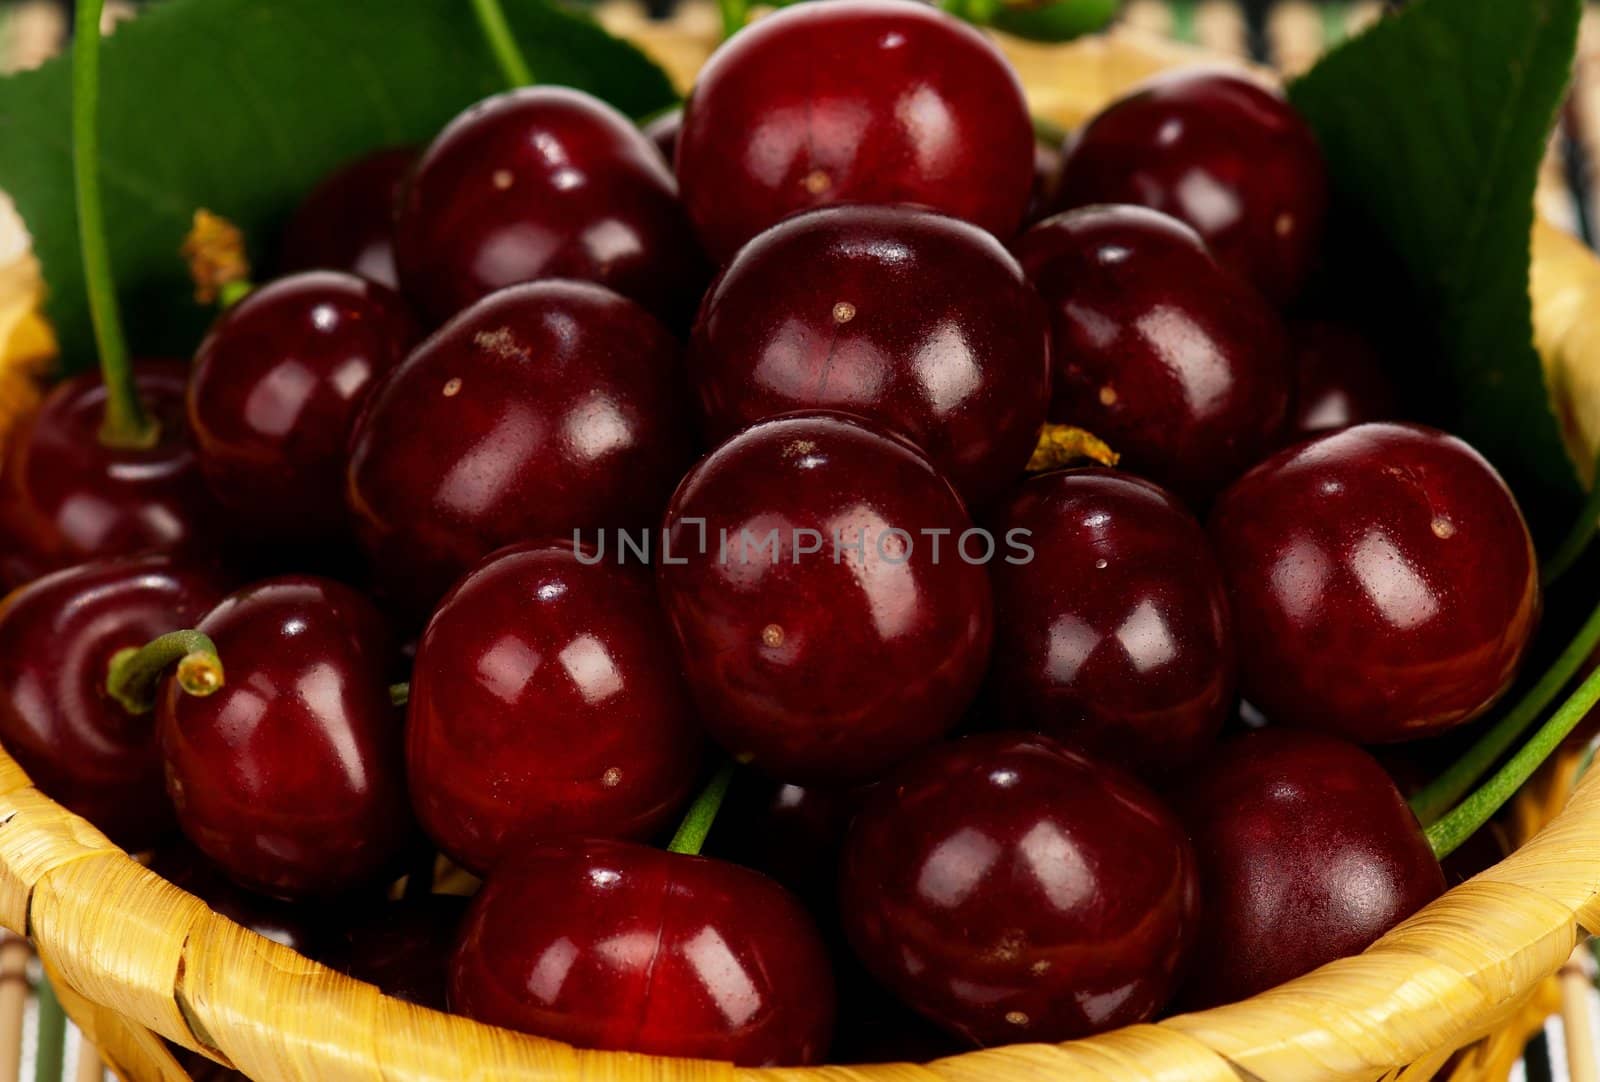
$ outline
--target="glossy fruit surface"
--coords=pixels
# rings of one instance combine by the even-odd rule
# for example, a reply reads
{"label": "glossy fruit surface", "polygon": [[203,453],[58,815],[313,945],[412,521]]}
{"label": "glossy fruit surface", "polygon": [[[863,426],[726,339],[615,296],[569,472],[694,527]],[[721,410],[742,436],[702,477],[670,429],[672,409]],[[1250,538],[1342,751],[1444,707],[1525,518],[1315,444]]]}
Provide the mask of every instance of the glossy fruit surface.
{"label": "glossy fruit surface", "polygon": [[323,963],[356,979],[375,985],[386,995],[438,1010],[446,1010],[449,960],[454,949],[458,928],[466,912],[468,899],[460,896],[429,894],[352,910],[340,929],[327,933],[327,942],[318,953]]}
{"label": "glossy fruit surface", "polygon": [[346,449],[356,413],[377,379],[399,364],[417,334],[398,294],[352,274],[317,270],[282,278],[254,290],[220,316],[199,348],[188,392],[188,416],[197,444],[201,469],[217,503],[254,538],[311,542],[337,538],[348,529],[343,477]]}
{"label": "glossy fruit surface", "polygon": [[384,621],[370,601],[339,583],[307,576],[288,576],[251,586],[228,597],[197,625],[214,640],[226,671],[226,686],[204,699],[186,695],[170,679],[163,688],[156,711],[169,791],[185,834],[218,867],[245,887],[282,897],[331,896],[368,884],[388,870],[413,832],[405,791],[401,716],[388,697],[388,671],[393,655]]}
{"label": "glossy fruit surface", "polygon": [[1197,229],[1220,261],[1242,275],[1276,302],[1296,297],[1318,258],[1328,198],[1325,164],[1311,130],[1281,95],[1235,73],[1199,70],[1160,75],[1098,114],[1066,148],[1054,201],[1062,209],[1109,203],[1138,203],[1177,217]]}
{"label": "glossy fruit surface", "polygon": [[687,323],[708,275],[669,170],[651,141],[615,109],[585,93],[561,87],[524,87],[483,100],[454,119],[424,152],[404,192],[396,226],[396,247],[401,279],[408,297],[437,322],[499,288],[536,279],[565,278],[598,282],[632,298],[670,324]]}
{"label": "glossy fruit surface", "polygon": [[95,824],[119,844],[136,851],[151,846],[176,826],[165,792],[152,715],[133,715],[105,695],[105,686],[111,657],[126,648],[139,648],[160,634],[193,625],[227,593],[220,574],[157,555],[88,562],[31,582],[0,601],[0,741],[44,793]]}
{"label": "glossy fruit surface", "polygon": [[868,418],[917,442],[971,505],[979,507],[1019,477],[1036,445],[1049,397],[1049,328],[1044,308],[1015,261],[991,235],[965,222],[910,207],[849,206],[825,208],[788,219],[749,242],[725,270],[703,302],[689,350],[689,369],[707,436],[717,442],[756,420],[807,408],[838,409]]}
{"label": "glossy fruit surface", "polygon": [[1389,420],[1398,414],[1395,390],[1377,350],[1365,336],[1346,324],[1316,319],[1292,322],[1288,326],[1295,380],[1294,407],[1286,435],[1291,441],[1362,423]]}
{"label": "glossy fruit surface", "polygon": [[98,439],[107,395],[98,374],[83,374],[55,385],[36,411],[20,419],[7,435],[0,467],[0,582],[13,587],[56,569],[95,559],[149,552],[205,551],[220,532],[217,513],[199,472],[183,406],[188,366],[176,362],[146,361],[136,365],[136,380],[147,410],[161,425],[161,437],[155,447],[142,450],[105,448]]}
{"label": "glossy fruit surface", "polygon": [[1169,487],[1193,505],[1200,505],[1277,445],[1288,408],[1292,380],[1281,321],[1252,288],[1212,260],[1198,236],[1180,222],[1140,207],[1093,207],[1055,216],[1027,231],[1013,248],[1051,311],[1053,394],[1050,420],[1085,427],[1121,453],[1123,466]]}
{"label": "glossy fruit surface", "polygon": [[834,994],[825,950],[803,909],[780,887],[748,869],[705,858],[684,856],[629,843],[578,839],[530,846],[497,868],[471,906],[451,968],[451,1006],[472,1018],[592,1048],[727,1060],[743,1066],[820,1063],[833,1022]]}
{"label": "glossy fruit surface", "polygon": [[1033,130],[1019,81],[997,49],[975,29],[932,7],[906,0],[843,0],[832,4],[784,8],[741,32],[716,52],[703,69],[687,104],[675,164],[685,203],[708,252],[725,264],[743,243],[794,211],[835,203],[914,203],[972,222],[1004,239],[1013,234],[1027,208],[1032,181]]}
{"label": "glossy fruit surface", "polygon": [[380,150],[356,159],[329,175],[310,192],[295,211],[282,240],[279,268],[283,273],[319,269],[346,271],[394,290],[400,285],[394,252],[394,216],[402,185],[418,153],[408,146]]}
{"label": "glossy fruit surface", "polygon": [[[972,527],[955,492],[914,447],[853,418],[835,414],[801,414],[756,424],[725,443],[694,467],[675,493],[666,518],[666,546],[657,562],[658,583],[705,728],[735,757],[783,781],[844,785],[872,779],[955,724],[974,694],[988,658],[992,629],[990,589],[983,566],[960,556],[964,536]],[[971,559],[981,561],[986,543],[976,536],[964,542]]]}
{"label": "glossy fruit surface", "polygon": [[1482,714],[1511,684],[1536,624],[1540,606],[1536,557],[1514,497],[1488,463],[1461,440],[1423,426],[1376,423],[1349,428],[1285,450],[1250,472],[1217,501],[1209,531],[1228,583],[1238,634],[1244,696],[1275,722],[1322,729],[1366,744],[1414,739],[1442,732]]}
{"label": "glossy fruit surface", "polygon": [[546,282],[508,288],[472,306],[413,352],[372,397],[353,435],[347,482],[359,533],[389,594],[422,613],[483,556],[508,543],[544,537],[572,538],[573,531],[653,526],[692,454],[679,348],[666,329],[635,304],[596,285],[571,282]]}
{"label": "glossy fruit surface", "polygon": [[989,525],[996,536],[1026,529],[1034,557],[1024,563],[993,562],[997,636],[990,680],[1009,723],[1045,732],[1093,756],[1159,779],[1190,763],[1213,742],[1235,706],[1237,659],[1225,586],[1202,527],[1173,496],[1149,482],[1105,468],[1051,472],[1028,479]]}
{"label": "glossy fruit surface", "polygon": [[1199,896],[1194,854],[1178,820],[1134,778],[1038,735],[993,732],[930,749],[878,787],[858,815],[847,838],[841,873],[841,908],[849,938],[870,971],[913,1007],[955,1033],[981,1044],[1065,1040],[1150,1019],[1169,999],[1196,933]]}
{"label": "glossy fruit surface", "polygon": [[1270,728],[1232,738],[1195,771],[1177,802],[1194,842],[1201,868],[1205,916],[1181,999],[1186,1007],[1205,1007],[1239,1000],[1366,948],[1385,932],[1445,890],[1442,871],[1410,809],[1378,762],[1358,747],[1327,735]]}
{"label": "glossy fruit surface", "polygon": [[424,635],[413,674],[407,738],[410,787],[420,821],[433,839],[460,864],[484,873],[520,838],[582,835],[644,839],[667,823],[690,793],[700,758],[701,736],[648,569],[567,544],[527,544],[501,550],[478,567],[444,599]]}

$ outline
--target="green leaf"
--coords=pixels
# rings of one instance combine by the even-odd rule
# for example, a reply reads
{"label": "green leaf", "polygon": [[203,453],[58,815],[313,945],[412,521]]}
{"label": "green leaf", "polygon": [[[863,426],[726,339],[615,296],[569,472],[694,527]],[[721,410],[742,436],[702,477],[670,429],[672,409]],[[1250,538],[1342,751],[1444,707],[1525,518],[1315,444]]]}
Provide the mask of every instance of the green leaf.
{"label": "green leaf", "polygon": [[[426,142],[463,107],[504,87],[498,69],[468,5],[459,0],[167,0],[116,31],[103,49],[102,171],[110,247],[131,342],[137,355],[189,356],[212,313],[195,304],[179,250],[196,208],[205,206],[243,228],[256,261],[270,263],[277,230],[304,191],[345,160],[382,145]],[[71,176],[69,58],[59,57],[38,70],[0,80],[0,187],[13,197],[34,238],[50,293],[46,310],[59,332],[68,371],[93,364],[94,351],[78,256]],[[589,21],[542,0],[506,0],[507,16],[537,80],[583,87],[637,118],[671,103],[675,96],[667,79],[651,62]]]}
{"label": "green leaf", "polygon": [[1384,251],[1396,261],[1409,297],[1396,318],[1427,328],[1434,347],[1417,350],[1420,382],[1440,421],[1478,447],[1506,474],[1526,505],[1567,507],[1578,491],[1576,471],[1565,453],[1533,340],[1528,270],[1535,184],[1547,139],[1572,68],[1583,0],[1419,0],[1329,54],[1290,90],[1292,101],[1316,130],[1328,160],[1335,196],[1336,230],[1371,240],[1347,274],[1382,279]]}

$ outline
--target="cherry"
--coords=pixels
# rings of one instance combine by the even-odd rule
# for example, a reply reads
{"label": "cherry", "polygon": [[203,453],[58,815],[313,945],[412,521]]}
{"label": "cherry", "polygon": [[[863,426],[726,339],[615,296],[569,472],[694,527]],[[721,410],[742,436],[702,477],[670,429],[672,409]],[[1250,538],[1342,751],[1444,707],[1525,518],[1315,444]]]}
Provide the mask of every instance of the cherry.
{"label": "cherry", "polygon": [[657,148],[669,164],[673,162],[676,154],[676,148],[682,126],[683,112],[682,108],[674,108],[654,118],[642,128],[643,133]]}
{"label": "cherry", "polygon": [[330,942],[320,952],[320,960],[331,968],[378,987],[384,994],[434,1009],[446,1010],[449,959],[469,900],[458,896],[428,894],[387,903],[378,907],[352,911],[344,927],[329,936]]}
{"label": "cherry", "polygon": [[841,0],[830,4],[787,7],[742,31],[716,52],[701,71],[686,107],[675,163],[685,202],[708,252],[726,263],[743,243],[794,211],[835,203],[914,203],[973,222],[1004,240],[1021,222],[1030,197],[1034,136],[1021,85],[1002,55],[980,32],[931,6],[899,0]]}
{"label": "cherry", "polygon": [[1381,765],[1358,747],[1322,734],[1270,728],[1233,737],[1193,774],[1177,802],[1200,859],[1205,914],[1181,1000],[1190,1008],[1233,1002],[1282,983],[1336,959],[1359,953],[1385,932],[1445,890],[1444,876],[1414,816]]}
{"label": "cherry", "polygon": [[1209,529],[1229,587],[1238,633],[1244,696],[1275,722],[1320,729],[1366,743],[1410,740],[1442,732],[1483,714],[1510,685],[1527,647],[1540,610],[1536,557],[1516,501],[1492,467],[1467,444],[1440,431],[1414,425],[1372,423],[1346,429],[1284,450],[1246,475],[1218,500]]}
{"label": "cherry", "polygon": [[347,481],[358,530],[390,595],[423,613],[464,573],[492,550],[512,542],[602,528],[636,528],[653,524],[692,455],[679,349],[665,328],[633,303],[591,283],[545,282],[508,288],[473,305],[413,352],[370,399],[353,435]]}
{"label": "cherry", "polygon": [[217,503],[259,540],[311,543],[336,539],[348,530],[342,479],[346,448],[355,415],[375,381],[399,363],[415,337],[414,326],[399,297],[383,286],[340,272],[317,271],[293,275],[258,288],[223,314],[200,346],[188,392],[188,416],[197,442],[201,469]]}
{"label": "cherry", "polygon": [[1392,419],[1397,411],[1395,391],[1387,375],[1381,357],[1368,339],[1348,325],[1328,320],[1312,319],[1289,324],[1295,382],[1294,407],[1287,430],[1291,439],[1299,439],[1366,422]]}
{"label": "cherry", "polygon": [[1194,231],[1171,218],[1137,207],[1095,207],[1055,216],[1027,231],[1014,246],[1020,261],[1052,312],[1054,389],[1049,419],[1086,427],[1122,455],[1124,465],[1167,486],[1192,503],[1200,505],[1277,445],[1292,388],[1285,337],[1277,316],[1247,284],[1215,263]]}
{"label": "cherry", "polygon": [[706,271],[670,172],[652,142],[612,107],[584,93],[561,87],[526,87],[491,97],[469,108],[450,123],[422,155],[402,198],[396,226],[397,261],[406,293],[431,317],[440,321],[503,286],[545,278],[571,278],[599,282],[635,300],[671,324],[687,324],[705,282]]}
{"label": "cherry", "polygon": [[1151,207],[1185,221],[1201,234],[1222,263],[1244,276],[1275,301],[1286,302],[1298,294],[1318,259],[1328,200],[1328,184],[1322,156],[1312,131],[1281,95],[1235,73],[1192,69],[1156,77],[1102,111],[1066,146],[1055,198],[1060,209],[1107,203],[1131,203]]}
{"label": "cherry", "polygon": [[197,897],[217,914],[301,954],[314,955],[323,949],[327,933],[325,914],[320,909],[271,898],[245,890],[226,877],[189,844],[181,842],[163,847],[151,855],[148,867],[173,885]]}
{"label": "cherry", "polygon": [[110,447],[98,438],[107,402],[100,375],[85,373],[57,384],[35,411],[18,420],[4,442],[4,458],[0,460],[0,582],[14,587],[53,570],[96,559],[154,551],[204,551],[217,535],[215,511],[200,474],[182,406],[188,368],[177,362],[145,361],[134,368],[138,392],[162,427],[158,443],[147,449]]}
{"label": "cherry", "polygon": [[981,565],[990,543],[972,527],[955,492],[914,447],[850,416],[814,412],[758,423],[723,444],[688,473],[669,508],[656,573],[686,673],[707,730],[738,759],[787,782],[835,785],[869,781],[954,725],[974,695],[987,661],[992,631],[990,589]]}
{"label": "cherry", "polygon": [[1224,583],[1202,528],[1174,497],[1151,483],[1106,469],[1093,468],[1047,473],[1026,481],[989,527],[998,536],[1025,529],[1036,557],[1022,564],[997,561],[991,565],[996,611],[996,638],[991,683],[1007,720],[1050,734],[1092,755],[1153,777],[1167,776],[1210,746],[1234,710],[1237,658]]}
{"label": "cherry", "polygon": [[1094,762],[1041,735],[991,732],[930,749],[874,790],[850,830],[842,862],[840,899],[847,934],[869,970],[911,1006],[949,1030],[979,1044],[1064,1040],[1150,1019],[1171,996],[1196,931],[1199,902],[1195,858],[1181,824],[1144,786],[1114,767]]}
{"label": "cherry", "polygon": [[411,687],[407,742],[411,795],[422,825],[448,855],[473,871],[486,872],[518,837],[580,835],[646,838],[666,823],[691,792],[700,755],[698,727],[647,569],[622,565],[571,545],[526,544],[501,550],[469,574],[441,603],[421,642]]}
{"label": "cherry", "polygon": [[117,844],[136,850],[150,846],[176,826],[164,789],[153,723],[148,715],[134,715],[107,696],[105,688],[111,659],[122,649],[140,647],[159,634],[195,623],[228,591],[213,570],[182,565],[165,556],[151,555],[85,563],[31,582],[0,601],[0,741],[42,791],[105,831]]}
{"label": "cherry", "polygon": [[807,408],[831,408],[860,414],[916,441],[972,505],[981,505],[1020,476],[1034,449],[1049,398],[1048,325],[1043,307],[1014,260],[992,236],[965,222],[909,207],[846,206],[826,208],[793,217],[763,233],[740,250],[704,300],[689,351],[689,368],[708,436],[717,441],[759,419]]}
{"label": "cherry", "polygon": [[727,802],[707,843],[711,854],[760,871],[790,890],[827,920],[834,908],[838,859],[847,828],[863,800],[866,789],[827,789],[780,783],[748,771],[735,777]]}
{"label": "cherry", "polygon": [[394,214],[402,186],[418,154],[411,146],[381,149],[346,164],[320,182],[299,205],[285,230],[280,251],[280,271],[289,272],[318,269],[347,271],[391,289],[398,289],[399,281],[394,252]]}
{"label": "cherry", "polygon": [[1050,216],[1053,212],[1055,186],[1061,163],[1061,153],[1058,147],[1036,142],[1034,146],[1034,181],[1027,210],[1024,215],[1023,226],[1028,227]]}
{"label": "cherry", "polygon": [[834,1011],[834,994],[825,949],[805,912],[782,888],[753,872],[728,863],[615,841],[573,839],[531,845],[497,866],[470,908],[451,967],[451,1006],[481,1021],[566,1041],[581,1047],[724,1060],[749,1066],[819,1063],[827,1049]]}
{"label": "cherry", "polygon": [[204,699],[185,694],[169,680],[157,706],[159,736],[167,767],[167,788],[183,831],[205,855],[242,886],[280,897],[334,896],[374,881],[392,866],[413,833],[405,792],[401,718],[390,702],[387,677],[393,653],[383,619],[371,602],[342,584],[308,576],[285,576],[251,586],[228,597],[197,625],[215,643],[227,669],[226,685]]}

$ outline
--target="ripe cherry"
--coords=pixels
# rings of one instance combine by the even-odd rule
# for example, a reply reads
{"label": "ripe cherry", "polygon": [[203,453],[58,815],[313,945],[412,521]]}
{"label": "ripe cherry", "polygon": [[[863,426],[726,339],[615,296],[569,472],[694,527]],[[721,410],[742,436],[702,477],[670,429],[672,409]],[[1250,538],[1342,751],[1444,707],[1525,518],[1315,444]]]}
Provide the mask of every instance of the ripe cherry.
{"label": "ripe cherry", "polygon": [[148,848],[176,826],[166,797],[152,716],[131,713],[105,693],[111,658],[176,628],[190,627],[228,592],[218,573],[178,563],[168,556],[153,555],[89,562],[31,582],[0,601],[0,741],[42,791],[103,830],[120,845],[135,850]]}
{"label": "ripe cherry", "polygon": [[446,1010],[449,961],[469,899],[450,895],[424,894],[372,907],[352,908],[341,929],[328,933],[318,955],[323,963],[354,978],[377,986],[384,994],[438,1010]]}
{"label": "ripe cherry", "polygon": [[1089,760],[1043,736],[992,732],[930,749],[875,789],[849,831],[842,865],[841,908],[849,938],[870,971],[910,1005],[958,1035],[980,1044],[1065,1040],[1150,1019],[1171,996],[1196,932],[1199,898],[1195,856],[1179,822],[1145,787],[1116,768]]}
{"label": "ripe cherry", "polygon": [[1204,1007],[1235,1001],[1282,983],[1333,960],[1361,952],[1385,932],[1445,890],[1444,876],[1414,816],[1380,764],[1357,746],[1320,734],[1270,728],[1231,738],[1195,773],[1177,801],[1200,861],[1205,915],[1181,998],[1186,1007]]}
{"label": "ripe cherry", "polygon": [[1009,721],[1050,734],[1093,756],[1153,777],[1167,776],[1210,746],[1235,708],[1237,659],[1224,583],[1201,526],[1173,496],[1149,482],[1103,468],[1051,472],[1028,480],[989,526],[997,536],[1024,529],[1035,557],[1024,563],[995,562],[991,567],[996,609],[996,638],[991,683]]}
{"label": "ripe cherry", "polygon": [[667,330],[634,303],[588,283],[545,282],[508,288],[473,305],[415,350],[370,399],[353,435],[347,484],[360,535],[388,592],[416,613],[425,613],[455,580],[491,551],[509,543],[543,537],[572,537],[572,531],[653,526],[692,454],[679,348]]}
{"label": "ripe cherry", "polygon": [[741,250],[703,301],[689,352],[689,368],[707,434],[715,442],[757,420],[806,408],[838,409],[866,417],[917,442],[972,506],[983,504],[1020,476],[1036,445],[1049,397],[1049,329],[1044,308],[1015,261],[993,237],[968,223],[914,208],[847,205],[795,216],[758,236]]}
{"label": "ripe cherry", "polygon": [[253,537],[270,543],[295,542],[310,544],[337,539],[349,531],[342,475],[347,445],[356,413],[377,379],[398,364],[415,338],[415,326],[397,294],[382,286],[343,272],[315,271],[285,277],[256,289],[222,315],[199,348],[188,392],[188,414],[198,447],[200,466],[215,500]]}
{"label": "ripe cherry", "polygon": [[242,886],[280,897],[331,896],[371,883],[391,868],[413,831],[405,790],[401,716],[389,699],[388,672],[394,655],[384,621],[372,603],[343,584],[307,576],[287,576],[253,585],[228,597],[197,625],[214,641],[228,671],[226,685],[205,699],[186,695],[168,680],[157,708],[161,745],[167,766],[167,787],[185,834],[213,862]]}
{"label": "ripe cherry", "polygon": [[34,412],[18,420],[5,441],[0,468],[0,583],[14,587],[53,570],[95,559],[149,552],[203,552],[217,539],[219,518],[201,477],[183,408],[188,366],[177,363],[145,361],[136,366],[137,389],[151,415],[162,425],[158,444],[147,449],[109,448],[98,439],[106,404],[105,388],[98,374],[84,374],[57,384]]}
{"label": "ripe cherry", "polygon": [[407,146],[376,151],[350,162],[325,178],[301,202],[286,228],[281,245],[279,268],[284,273],[318,269],[346,271],[394,290],[400,285],[394,252],[394,215],[403,183],[417,157],[417,151]]}
{"label": "ripe cherry", "polygon": [[1397,414],[1396,395],[1378,352],[1368,339],[1349,325],[1326,320],[1303,320],[1289,324],[1295,382],[1294,407],[1286,435],[1294,440],[1366,422],[1390,420]]}
{"label": "ripe cherry", "polygon": [[1314,134],[1282,96],[1246,77],[1223,71],[1193,70],[1159,76],[1106,108],[1066,147],[1054,202],[1061,209],[1108,203],[1136,203],[1175,216],[1196,229],[1221,261],[1280,303],[1296,297],[1318,259],[1328,196],[1325,167]]}
{"label": "ripe cherry", "polygon": [[189,843],[180,841],[163,847],[150,856],[148,867],[167,881],[201,900],[217,914],[265,937],[304,955],[315,955],[324,949],[327,935],[326,914],[322,907],[292,903],[247,891],[226,877]]}
{"label": "ripe cherry", "polygon": [[512,284],[551,277],[595,281],[635,300],[670,324],[686,326],[708,275],[668,168],[649,139],[616,110],[587,94],[561,87],[526,87],[491,97],[469,108],[449,124],[423,154],[403,194],[395,231],[398,263],[405,292],[433,319],[440,322],[487,294]]}
{"label": "ripe cherry", "polygon": [[1164,485],[1199,506],[1278,444],[1292,386],[1284,334],[1280,320],[1252,288],[1216,263],[1192,230],[1173,219],[1139,207],[1089,207],[1051,218],[1024,233],[1013,248],[1051,311],[1054,382],[1050,420],[1086,427],[1123,455],[1123,465]]}
{"label": "ripe cherry", "polygon": [[1000,52],[975,29],[927,5],[899,0],[841,0],[835,3],[787,7],[735,35],[703,67],[686,107],[675,163],[686,206],[709,253],[725,264],[743,243],[796,210],[837,203],[913,203],[970,221],[1004,239],[1017,229],[1030,198],[1034,137],[1021,85]]}
{"label": "ripe cherry", "polygon": [[495,869],[470,908],[451,967],[452,1008],[473,1018],[590,1048],[725,1060],[748,1066],[820,1063],[833,1025],[834,995],[825,949],[805,912],[781,887],[753,872],[731,864],[614,841],[574,839],[533,845],[516,853]]}
{"label": "ripe cherry", "polygon": [[863,800],[867,789],[824,789],[776,782],[747,770],[736,775],[726,803],[706,844],[710,853],[766,874],[802,899],[827,925],[835,907],[838,859],[847,828]]}
{"label": "ripe cherry", "polygon": [[647,570],[565,544],[526,544],[499,551],[467,576],[443,601],[423,636],[411,685],[407,743],[411,793],[420,821],[432,838],[458,863],[482,873],[520,838],[580,835],[646,839],[672,816],[690,793],[700,756],[699,728]]}
{"label": "ripe cherry", "polygon": [[1228,581],[1238,635],[1244,696],[1275,722],[1321,729],[1364,743],[1410,740],[1441,732],[1483,714],[1510,685],[1526,650],[1540,610],[1536,557],[1517,503],[1498,475],[1478,453],[1457,438],[1423,426],[1376,423],[1349,428],[1284,450],[1246,475],[1219,499],[1210,523],[1210,535]]}
{"label": "ripe cherry", "polygon": [[815,412],[762,422],[727,441],[689,472],[668,509],[657,578],[690,684],[707,730],[737,759],[785,781],[839,785],[872,779],[953,726],[973,697],[988,658],[992,629],[990,587],[981,563],[988,550],[950,486],[915,448],[853,417]]}

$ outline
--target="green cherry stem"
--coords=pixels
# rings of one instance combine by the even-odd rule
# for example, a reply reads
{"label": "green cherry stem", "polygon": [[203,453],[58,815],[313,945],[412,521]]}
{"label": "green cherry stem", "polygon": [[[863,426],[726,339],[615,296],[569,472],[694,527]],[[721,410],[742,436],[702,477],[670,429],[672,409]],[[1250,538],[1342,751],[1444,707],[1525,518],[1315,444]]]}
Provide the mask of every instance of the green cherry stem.
{"label": "green cherry stem", "polygon": [[144,647],[124,649],[113,655],[109,665],[106,684],[107,694],[131,714],[144,714],[154,709],[159,680],[170,666],[177,665],[175,676],[180,688],[188,694],[198,697],[210,696],[224,685],[224,670],[213,641],[201,631],[183,630],[159,636]]}
{"label": "green cherry stem", "polygon": [[389,685],[389,694],[392,704],[397,707],[409,705],[410,696],[410,683],[402,682]]}
{"label": "green cherry stem", "polygon": [[698,855],[713,825],[733,777],[735,765],[729,761],[720,768],[690,808],[668,846],[670,852],[687,855]]}
{"label": "green cherry stem", "polygon": [[74,157],[74,183],[84,280],[107,398],[100,438],[105,446],[117,448],[149,448],[159,440],[160,430],[141,402],[130,361],[117,303],[106,234],[99,173],[98,108],[100,84],[100,22],[103,0],[78,0],[74,33],[72,122]]}
{"label": "green cherry stem", "polygon": [[721,21],[722,39],[727,41],[747,24],[749,16],[749,0],[716,0]]}
{"label": "green cherry stem", "polygon": [[528,85],[534,82],[533,75],[517,43],[498,0],[472,0],[474,10],[483,33],[509,87],[514,88]]}

